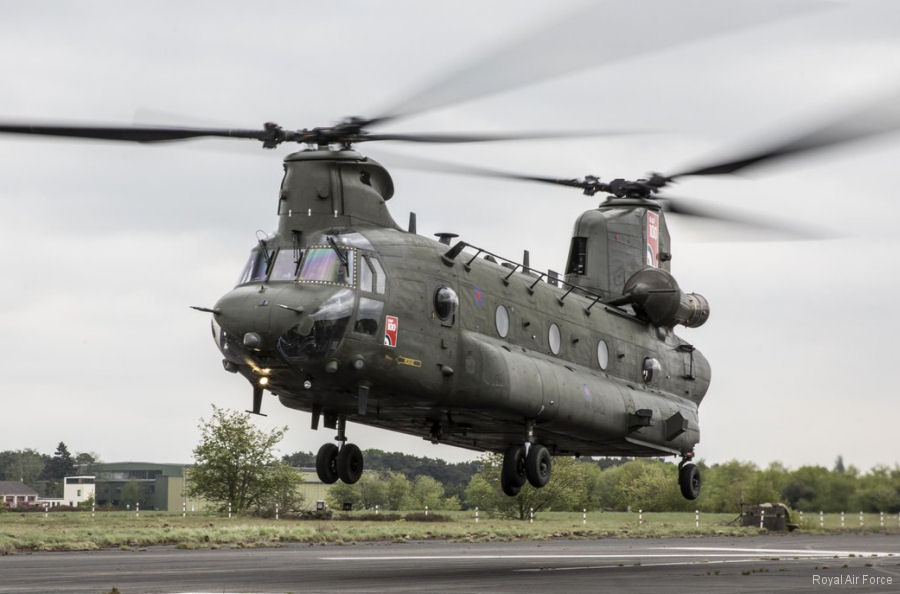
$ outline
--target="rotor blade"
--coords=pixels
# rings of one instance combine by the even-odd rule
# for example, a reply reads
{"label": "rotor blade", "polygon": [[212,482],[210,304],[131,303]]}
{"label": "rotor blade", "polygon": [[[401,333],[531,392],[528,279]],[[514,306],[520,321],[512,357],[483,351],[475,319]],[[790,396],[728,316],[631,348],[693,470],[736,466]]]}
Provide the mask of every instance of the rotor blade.
{"label": "rotor blade", "polygon": [[45,125],[40,125],[0,122],[0,133],[53,136],[147,143],[180,140],[201,137],[223,137],[265,140],[270,131],[264,130],[219,129],[183,128],[139,126]]}
{"label": "rotor blade", "polygon": [[665,212],[699,219],[719,221],[737,225],[757,231],[768,232],[774,232],[789,238],[802,239],[826,239],[834,236],[821,230],[780,219],[729,209],[723,209],[702,205],[692,200],[667,196],[654,196],[653,200],[660,203]]}
{"label": "rotor blade", "polygon": [[468,143],[506,141],[597,137],[647,133],[640,131],[611,130],[607,131],[552,131],[493,133],[404,133],[365,134],[356,141],[368,141],[389,140],[422,143]]}
{"label": "rotor blade", "polygon": [[744,169],[804,153],[816,151],[889,133],[900,131],[900,90],[845,114],[807,132],[786,141],[732,159],[701,166],[678,173],[670,177],[729,174],[738,172]]}
{"label": "rotor blade", "polygon": [[592,2],[554,22],[508,42],[485,56],[481,56],[431,83],[406,99],[398,102],[366,122],[368,126],[496,93],[628,58],[773,21],[778,21],[823,7],[823,3],[810,0],[732,0],[712,3],[708,0],[644,0],[638,4],[630,0],[609,0],[605,2]]}
{"label": "rotor blade", "polygon": [[379,149],[376,153],[378,160],[388,162],[391,167],[471,176],[537,182],[574,187],[581,187],[580,182],[581,180],[528,175],[481,167],[465,165],[389,152]]}

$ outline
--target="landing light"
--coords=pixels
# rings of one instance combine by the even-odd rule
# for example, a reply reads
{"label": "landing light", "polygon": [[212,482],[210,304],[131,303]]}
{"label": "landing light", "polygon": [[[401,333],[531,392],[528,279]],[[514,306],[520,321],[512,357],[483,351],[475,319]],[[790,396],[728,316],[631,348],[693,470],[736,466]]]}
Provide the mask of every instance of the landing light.
{"label": "landing light", "polygon": [[259,378],[258,383],[259,385],[264,387],[268,385],[269,381],[269,378],[264,376]]}

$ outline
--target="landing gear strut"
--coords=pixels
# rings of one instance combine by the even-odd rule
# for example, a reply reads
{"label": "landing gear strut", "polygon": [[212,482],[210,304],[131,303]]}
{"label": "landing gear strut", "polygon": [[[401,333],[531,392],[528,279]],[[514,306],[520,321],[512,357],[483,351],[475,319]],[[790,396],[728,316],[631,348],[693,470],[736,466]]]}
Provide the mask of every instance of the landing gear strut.
{"label": "landing gear strut", "polygon": [[363,472],[364,462],[362,453],[357,445],[350,443],[346,443],[347,439],[345,434],[346,420],[343,416],[337,418],[337,427],[338,435],[334,438],[341,443],[341,448],[332,443],[323,444],[318,451],[316,461],[316,469],[319,479],[325,484],[333,484],[339,479],[347,484],[354,484],[359,480]]}
{"label": "landing gear strut", "polygon": [[683,496],[689,500],[694,500],[699,496],[701,488],[701,477],[699,469],[692,461],[690,457],[686,457],[679,465],[679,485]]}

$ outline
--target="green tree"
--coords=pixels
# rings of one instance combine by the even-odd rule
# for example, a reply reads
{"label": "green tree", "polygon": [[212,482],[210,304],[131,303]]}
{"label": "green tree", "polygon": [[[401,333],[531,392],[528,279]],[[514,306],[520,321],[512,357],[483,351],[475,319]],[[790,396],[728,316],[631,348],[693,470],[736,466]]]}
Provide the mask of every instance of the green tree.
{"label": "green tree", "polygon": [[274,505],[275,501],[286,498],[296,491],[301,481],[300,474],[289,468],[274,455],[274,448],[284,437],[287,427],[273,429],[268,433],[258,429],[252,424],[249,414],[224,410],[213,406],[213,415],[209,421],[201,419],[201,441],[193,450],[195,463],[188,476],[188,491],[191,496],[200,497],[219,504],[223,508],[230,504],[232,510],[239,513],[252,508],[259,509]]}
{"label": "green tree", "polygon": [[98,454],[91,452],[80,452],[75,455],[74,461],[76,465],[84,465],[88,466],[100,462]]}
{"label": "green tree", "polygon": [[412,490],[412,486],[408,478],[404,475],[398,472],[389,472],[384,476],[387,483],[387,499],[386,508],[392,510],[399,510],[406,507]]}
{"label": "green tree", "polygon": [[64,478],[65,476],[73,474],[75,467],[75,461],[64,442],[60,442],[53,456],[49,460],[45,466],[42,474],[42,478],[50,480],[55,480]]}
{"label": "green tree", "polygon": [[337,482],[328,489],[326,497],[328,504],[332,509],[339,510],[343,509],[344,504],[349,504],[355,509],[361,508],[361,493],[358,484],[350,485],[341,482]]}
{"label": "green tree", "polygon": [[142,493],[140,484],[134,479],[130,479],[122,489],[122,492],[120,500],[120,505],[124,507],[128,506],[133,509],[141,500]]}
{"label": "green tree", "polygon": [[30,486],[35,486],[50,458],[32,449],[22,449],[24,450],[0,452],[0,480],[15,481],[20,481]]}

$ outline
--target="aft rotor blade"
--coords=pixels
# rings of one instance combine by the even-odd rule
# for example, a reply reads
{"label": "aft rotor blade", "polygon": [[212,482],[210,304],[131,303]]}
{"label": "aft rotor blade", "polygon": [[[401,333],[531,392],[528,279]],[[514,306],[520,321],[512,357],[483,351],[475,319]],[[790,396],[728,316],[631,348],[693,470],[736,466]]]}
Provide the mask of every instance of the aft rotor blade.
{"label": "aft rotor blade", "polygon": [[776,161],[804,153],[812,152],[877,136],[894,132],[900,129],[900,90],[864,106],[788,140],[732,159],[701,166],[678,173],[669,177],[730,174],[752,167]]}
{"label": "aft rotor blade", "polygon": [[40,125],[0,122],[0,133],[4,133],[93,139],[147,143],[171,141],[203,137],[221,137],[266,140],[269,130],[214,129],[129,126],[55,125]]}
{"label": "aft rotor blade", "polygon": [[679,215],[698,219],[719,221],[737,225],[757,231],[772,232],[791,238],[800,239],[824,239],[832,236],[820,230],[780,219],[727,209],[721,209],[699,204],[695,201],[687,199],[668,196],[654,196],[653,200],[659,203],[666,212]]}
{"label": "aft rotor blade", "polygon": [[609,0],[605,2],[592,2],[554,22],[513,40],[434,81],[406,99],[398,102],[365,123],[369,126],[516,88],[674,46],[682,45],[773,21],[777,21],[822,7],[823,3],[810,0],[730,0],[726,2],[711,2],[707,0],[644,0],[638,4],[631,0]]}

